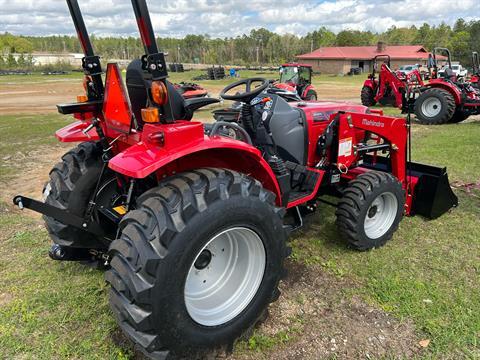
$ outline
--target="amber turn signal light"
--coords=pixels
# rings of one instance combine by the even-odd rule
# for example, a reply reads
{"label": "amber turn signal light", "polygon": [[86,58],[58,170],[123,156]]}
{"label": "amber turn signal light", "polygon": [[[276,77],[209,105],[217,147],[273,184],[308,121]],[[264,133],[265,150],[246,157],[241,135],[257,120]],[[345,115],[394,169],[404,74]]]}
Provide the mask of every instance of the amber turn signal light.
{"label": "amber turn signal light", "polygon": [[77,102],[79,103],[86,102],[88,101],[88,97],[85,95],[78,95],[77,98]]}
{"label": "amber turn signal light", "polygon": [[146,123],[154,123],[159,122],[159,113],[158,108],[153,107],[149,107],[147,108],[141,109],[142,120]]}
{"label": "amber turn signal light", "polygon": [[162,106],[166,104],[167,103],[168,95],[167,89],[165,83],[161,81],[153,81],[151,87],[151,92],[153,101],[158,105]]}

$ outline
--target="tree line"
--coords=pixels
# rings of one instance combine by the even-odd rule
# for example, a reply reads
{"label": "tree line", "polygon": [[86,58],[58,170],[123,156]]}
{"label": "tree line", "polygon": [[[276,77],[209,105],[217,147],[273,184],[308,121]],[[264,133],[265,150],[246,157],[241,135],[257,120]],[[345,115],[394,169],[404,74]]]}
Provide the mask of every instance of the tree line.
{"label": "tree line", "polygon": [[[248,34],[242,36],[227,38],[213,38],[208,35],[187,35],[183,38],[157,38],[159,48],[168,53],[168,62],[249,65],[276,65],[283,62],[294,60],[295,55],[306,53],[324,46],[354,46],[375,45],[379,40],[389,45],[422,45],[431,51],[435,46],[446,47],[450,49],[455,60],[460,61],[466,65],[470,65],[470,55],[472,51],[480,51],[480,21],[468,21],[459,18],[452,27],[444,23],[433,27],[425,22],[422,26],[400,27],[393,26],[383,33],[374,33],[369,31],[343,30],[336,34],[325,27],[320,28],[303,36],[288,34],[280,35],[263,28],[253,30]],[[0,68],[14,66],[15,59],[8,55],[12,53],[30,54],[34,52],[73,52],[80,53],[81,49],[78,39],[74,36],[16,36],[8,33],[0,34]],[[105,59],[131,59],[141,56],[144,50],[138,37],[99,37],[92,35],[91,40],[97,53]]]}

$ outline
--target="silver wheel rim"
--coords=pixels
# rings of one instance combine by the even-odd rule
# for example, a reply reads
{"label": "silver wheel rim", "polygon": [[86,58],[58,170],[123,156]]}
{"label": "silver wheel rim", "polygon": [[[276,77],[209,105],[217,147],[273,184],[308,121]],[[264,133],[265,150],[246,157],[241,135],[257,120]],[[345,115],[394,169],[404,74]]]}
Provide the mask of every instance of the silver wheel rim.
{"label": "silver wheel rim", "polygon": [[217,326],[232,320],[248,306],[259,289],[265,271],[266,257],[264,245],[257,233],[245,227],[234,227],[223,231],[210,239],[197,255],[188,272],[184,292],[184,298],[187,310],[191,318],[198,323],[205,326]]}
{"label": "silver wheel rim", "polygon": [[398,207],[398,201],[394,194],[390,192],[385,192],[376,197],[372,202],[366,214],[364,225],[365,234],[372,239],[376,239],[384,235],[390,229],[396,218]]}
{"label": "silver wheel rim", "polygon": [[434,117],[438,115],[441,111],[442,107],[441,101],[438,98],[434,97],[430,97],[425,100],[422,104],[422,113],[427,117]]}

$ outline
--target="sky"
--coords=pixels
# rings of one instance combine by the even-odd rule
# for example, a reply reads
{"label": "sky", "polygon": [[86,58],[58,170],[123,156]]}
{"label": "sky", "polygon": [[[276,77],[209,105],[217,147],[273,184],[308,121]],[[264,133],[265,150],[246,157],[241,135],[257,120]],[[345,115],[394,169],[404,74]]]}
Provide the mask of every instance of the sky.
{"label": "sky", "polygon": [[[434,25],[444,22],[452,26],[460,16],[466,20],[480,20],[480,0],[308,0],[304,1],[292,0],[199,0],[195,1],[177,0],[147,0],[156,35],[162,37],[182,37],[187,34],[208,34],[213,37],[232,37],[248,33],[251,29],[263,27],[280,34],[289,33],[303,35],[324,26],[335,32],[346,29],[382,32],[394,25],[400,27],[415,25],[420,26],[425,22]],[[74,35],[74,30],[65,0],[0,0],[0,32],[8,32],[18,35]],[[138,36],[130,0],[78,0],[89,32],[101,36]]]}

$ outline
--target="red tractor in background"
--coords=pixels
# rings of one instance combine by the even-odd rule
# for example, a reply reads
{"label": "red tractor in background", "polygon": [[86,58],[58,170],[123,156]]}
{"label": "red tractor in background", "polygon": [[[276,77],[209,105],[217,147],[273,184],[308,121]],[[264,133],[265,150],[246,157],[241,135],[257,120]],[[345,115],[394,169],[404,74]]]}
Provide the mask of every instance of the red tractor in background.
{"label": "red tractor in background", "polygon": [[469,81],[472,85],[478,89],[480,89],[480,62],[478,52],[472,52],[472,73],[470,78]]}
{"label": "red tractor in background", "polygon": [[181,83],[174,83],[173,85],[178,92],[186,99],[205,97],[208,95],[208,91],[200,85],[193,83],[179,82]]}
{"label": "red tractor in background", "polygon": [[[408,104],[407,93],[424,86],[424,83],[420,72],[416,69],[406,74],[399,72],[394,72],[391,68],[391,59],[389,55],[377,55],[372,60],[372,70],[364,84],[361,93],[361,101],[364,106],[372,106],[378,103],[384,105],[391,104],[401,110],[406,113]],[[377,77],[378,63],[378,59],[382,60]]]}
{"label": "red tractor in background", "polygon": [[313,74],[312,66],[307,64],[291,63],[286,63],[281,66],[279,71],[280,73],[280,78],[278,82],[274,82],[272,86],[292,93],[296,93],[302,100],[311,101],[316,101],[318,97],[315,89],[312,83],[312,72]]}
{"label": "red tractor in background", "polygon": [[[314,213],[320,201],[335,206],[338,232],[354,249],[367,250],[384,245],[392,237],[404,215],[437,218],[459,202],[449,186],[446,169],[412,162],[410,158],[410,127],[406,119],[389,117],[360,105],[330,102],[287,102],[282,96],[266,92],[271,82],[262,78],[245,79],[227,86],[219,95],[224,99],[242,102],[242,110],[236,122],[218,121],[208,126],[192,120],[195,110],[218,100],[205,98],[184,99],[169,81],[164,53],[159,52],[145,0],[131,0],[146,54],[128,65],[125,86],[117,64],[108,63],[104,84],[99,56],[95,56],[76,0],[66,0],[85,54],[83,61],[87,94],[79,97],[80,102],[57,105],[60,113],[73,115],[77,121],[55,132],[59,141],[77,143],[50,172],[50,180],[43,190],[44,202],[19,195],[12,200],[16,205],[42,213],[53,244],[50,253],[52,259],[60,261],[99,261],[108,269],[105,276],[109,286],[110,307],[123,331],[145,355],[152,359],[196,359],[232,349],[236,340],[249,332],[265,315],[269,304],[279,298],[278,284],[284,273],[284,260],[291,253],[286,241],[289,233],[301,227],[305,216]],[[326,195],[339,201],[323,200]]]}
{"label": "red tractor in background", "polygon": [[[421,93],[414,103],[414,112],[418,120],[424,124],[432,124],[457,123],[466,119],[471,115],[480,114],[480,95],[479,91],[463,78],[458,78],[452,70],[451,55],[449,49],[436,47],[433,51],[429,58],[429,68],[431,71],[431,80],[420,89]],[[447,63],[445,67],[445,71],[441,77],[438,74],[438,64],[437,53],[442,53],[446,55],[447,59]]]}

